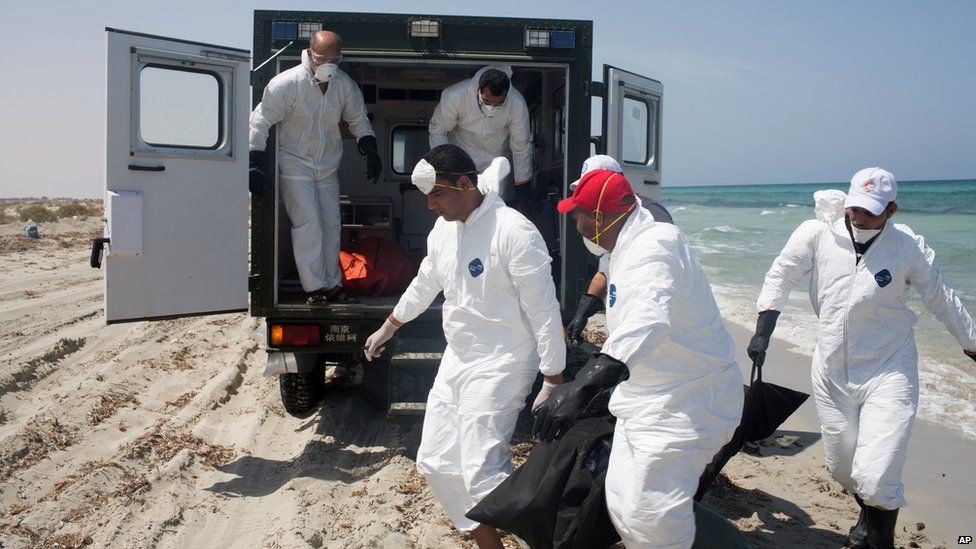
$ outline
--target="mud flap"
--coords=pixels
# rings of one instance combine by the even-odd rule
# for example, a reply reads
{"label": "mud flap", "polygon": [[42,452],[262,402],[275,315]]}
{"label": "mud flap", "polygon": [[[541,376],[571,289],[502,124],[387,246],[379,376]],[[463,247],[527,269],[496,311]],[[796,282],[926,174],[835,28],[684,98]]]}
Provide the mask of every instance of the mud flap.
{"label": "mud flap", "polygon": [[315,354],[302,354],[279,352],[268,352],[267,364],[263,376],[275,376],[286,373],[307,373],[313,371],[318,361],[318,356]]}

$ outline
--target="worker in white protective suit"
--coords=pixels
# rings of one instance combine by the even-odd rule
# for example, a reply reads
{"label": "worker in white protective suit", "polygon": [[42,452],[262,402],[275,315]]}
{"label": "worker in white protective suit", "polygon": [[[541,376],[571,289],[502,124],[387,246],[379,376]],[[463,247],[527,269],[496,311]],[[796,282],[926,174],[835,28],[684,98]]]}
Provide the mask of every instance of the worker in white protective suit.
{"label": "worker in white protective suit", "polygon": [[471,78],[455,83],[444,90],[429,123],[429,140],[431,148],[448,143],[458,145],[472,157],[479,172],[485,170],[494,158],[511,154],[513,173],[499,183],[499,194],[506,203],[513,204],[528,217],[533,217],[537,204],[532,195],[532,139],[528,109],[524,97],[511,84],[512,68],[505,66],[488,66],[481,69]]}
{"label": "worker in white protective suit", "polygon": [[441,145],[432,149],[415,167],[411,180],[427,197],[429,207],[440,215],[427,239],[427,253],[417,275],[381,328],[366,340],[365,357],[376,358],[397,329],[423,312],[440,292],[444,292],[443,327],[447,345],[427,402],[422,436],[416,463],[458,531],[470,531],[479,547],[503,547],[494,528],[473,522],[464,515],[513,472],[510,444],[518,416],[539,372],[544,376],[544,387],[532,406],[538,406],[562,380],[566,351],[548,251],[541,234],[524,216],[503,204],[494,189],[509,168],[507,159],[497,158],[480,177],[471,158],[457,145]]}
{"label": "worker in white protective suit", "polygon": [[917,354],[913,332],[916,316],[906,304],[907,287],[912,286],[921,294],[925,307],[944,323],[969,357],[976,359],[976,326],[958,298],[946,284],[935,261],[935,253],[909,227],[890,222],[896,211],[897,182],[892,174],[880,168],[867,168],[854,174],[848,195],[836,190],[815,192],[817,219],[806,221],[794,232],[768,272],[756,306],[760,310],[756,333],[748,347],[749,356],[762,365],[777,318],[788,300],[791,288],[810,272],[810,298],[818,320],[818,342],[813,357],[812,386],[820,420],[827,466],[833,478],[854,495],[862,513],[848,538],[852,547],[892,548],[898,509],[906,504],[901,475],[907,456],[907,446],[918,403]]}
{"label": "worker in white protective suit", "polygon": [[280,193],[292,225],[291,238],[299,277],[310,305],[332,302],[356,302],[356,296],[342,289],[339,253],[341,231],[338,170],[343,151],[343,141],[339,126],[341,120],[347,121],[350,133],[357,139],[360,154],[366,157],[367,167],[366,178],[375,180],[381,174],[382,164],[359,86],[337,66],[341,61],[341,42],[338,34],[320,30],[312,35],[309,48],[302,51],[300,64],[275,76],[266,86],[261,102],[251,114],[249,141],[251,167],[250,184],[252,193],[260,195],[266,183],[265,169],[266,159],[265,151],[270,128],[277,123],[278,158]]}
{"label": "worker in white protective suit", "polygon": [[548,441],[564,433],[599,392],[615,386],[609,404],[610,412],[617,418],[605,486],[607,508],[614,526],[628,548],[656,547],[689,548],[695,539],[693,500],[702,472],[720,448],[728,442],[740,422],[743,402],[742,379],[734,357],[734,344],[722,321],[708,282],[684,235],[672,224],[656,223],[634,194],[624,176],[609,170],[593,170],[584,176],[571,196],[558,203],[560,213],[572,213],[586,248],[599,257],[610,252],[606,315],[608,339],[572,382],[555,387],[548,399],[537,410],[533,432]]}
{"label": "worker in white protective suit", "polygon": [[[604,254],[599,258],[597,271],[588,284],[586,292],[580,295],[575,314],[567,326],[567,338],[571,346],[577,346],[583,341],[582,335],[589,318],[604,308],[607,290],[607,273],[609,269],[610,254]],[[569,191],[573,192],[580,181],[588,172],[599,169],[608,170],[623,174],[623,170],[617,161],[609,155],[598,154],[590,157],[583,163],[580,178],[569,185]],[[641,200],[641,206],[650,211],[654,220],[658,222],[674,223],[672,217],[663,205],[651,199]]]}

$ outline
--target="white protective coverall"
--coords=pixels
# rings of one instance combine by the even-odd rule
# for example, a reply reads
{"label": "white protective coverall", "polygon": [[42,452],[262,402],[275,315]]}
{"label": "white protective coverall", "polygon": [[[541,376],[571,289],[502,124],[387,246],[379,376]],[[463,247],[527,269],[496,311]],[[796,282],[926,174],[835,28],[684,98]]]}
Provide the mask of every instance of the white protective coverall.
{"label": "white protective coverall", "polygon": [[525,99],[514,87],[510,88],[504,104],[496,108],[489,114],[481,108],[478,99],[478,85],[481,75],[488,69],[500,70],[511,77],[513,73],[511,67],[489,66],[479,70],[472,78],[455,83],[444,90],[429,122],[429,142],[431,148],[448,143],[454,144],[465,150],[474,161],[479,172],[485,170],[494,158],[506,155],[511,150],[514,177],[510,176],[500,183],[499,192],[502,200],[511,200],[513,196],[513,182],[532,179],[532,145],[529,115]]}
{"label": "white protective coverall", "polygon": [[[447,345],[428,399],[417,463],[452,522],[461,531],[471,531],[479,525],[463,516],[514,471],[510,459],[510,441],[518,417],[538,371],[545,375],[559,374],[565,366],[565,342],[547,248],[537,228],[517,211],[505,206],[494,191],[488,190],[482,203],[465,221],[449,222],[439,217],[427,239],[427,253],[416,276],[393,311],[393,317],[405,323],[419,316],[442,290],[445,298],[442,310]],[[479,188],[493,188],[493,184],[480,182]]]}
{"label": "white protective coverall", "polygon": [[609,261],[606,313],[608,337],[601,351],[627,365],[631,376],[614,389],[609,406],[617,420],[606,480],[606,500],[611,519],[627,548],[651,547],[686,548],[692,545],[695,535],[693,500],[701,473],[720,448],[729,441],[741,418],[743,400],[742,379],[734,357],[734,344],[721,319],[708,282],[684,235],[674,225],[655,222],[650,212],[639,206],[624,223]]}
{"label": "white protective coverall", "polygon": [[323,94],[314,79],[307,51],[302,52],[302,63],[277,75],[265,87],[261,102],[250,115],[249,150],[265,150],[271,125],[278,124],[277,139],[280,192],[292,225],[291,236],[298,273],[304,290],[330,289],[342,283],[338,260],[341,231],[338,170],[343,151],[343,141],[339,128],[340,119],[346,121],[353,136],[357,139],[373,134],[359,86],[343,71],[338,70]]}
{"label": "white protective coverall", "polygon": [[976,349],[976,327],[960,301],[944,281],[932,251],[909,227],[889,221],[858,263],[844,219],[844,193],[834,190],[815,193],[818,219],[806,221],[796,229],[767,274],[757,304],[758,310],[784,310],[791,288],[810,272],[810,298],[818,320],[819,338],[813,357],[812,386],[820,419],[827,466],[833,478],[870,506],[893,510],[906,505],[901,475],[907,456],[907,445],[916,413],[918,398],[917,354],[913,329],[917,317],[905,303],[909,284],[919,292],[927,309],[943,322],[964,349]]}

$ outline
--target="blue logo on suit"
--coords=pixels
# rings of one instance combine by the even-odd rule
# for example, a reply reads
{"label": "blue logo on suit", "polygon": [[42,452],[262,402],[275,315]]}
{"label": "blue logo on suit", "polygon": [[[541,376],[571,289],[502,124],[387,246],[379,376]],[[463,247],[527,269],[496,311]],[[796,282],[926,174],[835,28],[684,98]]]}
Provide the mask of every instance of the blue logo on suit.
{"label": "blue logo on suit", "polygon": [[882,288],[888,285],[892,280],[892,276],[890,272],[886,269],[885,269],[873,275],[880,288]]}
{"label": "blue logo on suit", "polygon": [[468,269],[472,277],[475,278],[482,274],[484,271],[484,266],[480,258],[476,258],[468,264]]}
{"label": "blue logo on suit", "polygon": [[614,306],[616,299],[616,288],[615,284],[610,284],[608,292],[608,302],[610,307]]}

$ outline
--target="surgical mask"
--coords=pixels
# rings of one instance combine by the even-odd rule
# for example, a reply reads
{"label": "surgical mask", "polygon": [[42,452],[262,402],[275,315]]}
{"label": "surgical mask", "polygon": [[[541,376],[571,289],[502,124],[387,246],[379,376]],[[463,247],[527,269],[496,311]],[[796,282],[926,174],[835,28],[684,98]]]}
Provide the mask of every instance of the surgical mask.
{"label": "surgical mask", "polygon": [[329,82],[337,73],[339,69],[336,64],[327,63],[320,65],[316,68],[314,76],[317,81],[321,83]]}
{"label": "surgical mask", "polygon": [[851,230],[853,237],[855,243],[864,244],[879,234],[883,229],[860,229],[852,225]]}
{"label": "surgical mask", "polygon": [[583,241],[585,246],[589,252],[597,257],[601,257],[610,252],[602,247],[598,245],[594,242],[588,238],[583,237]]}

